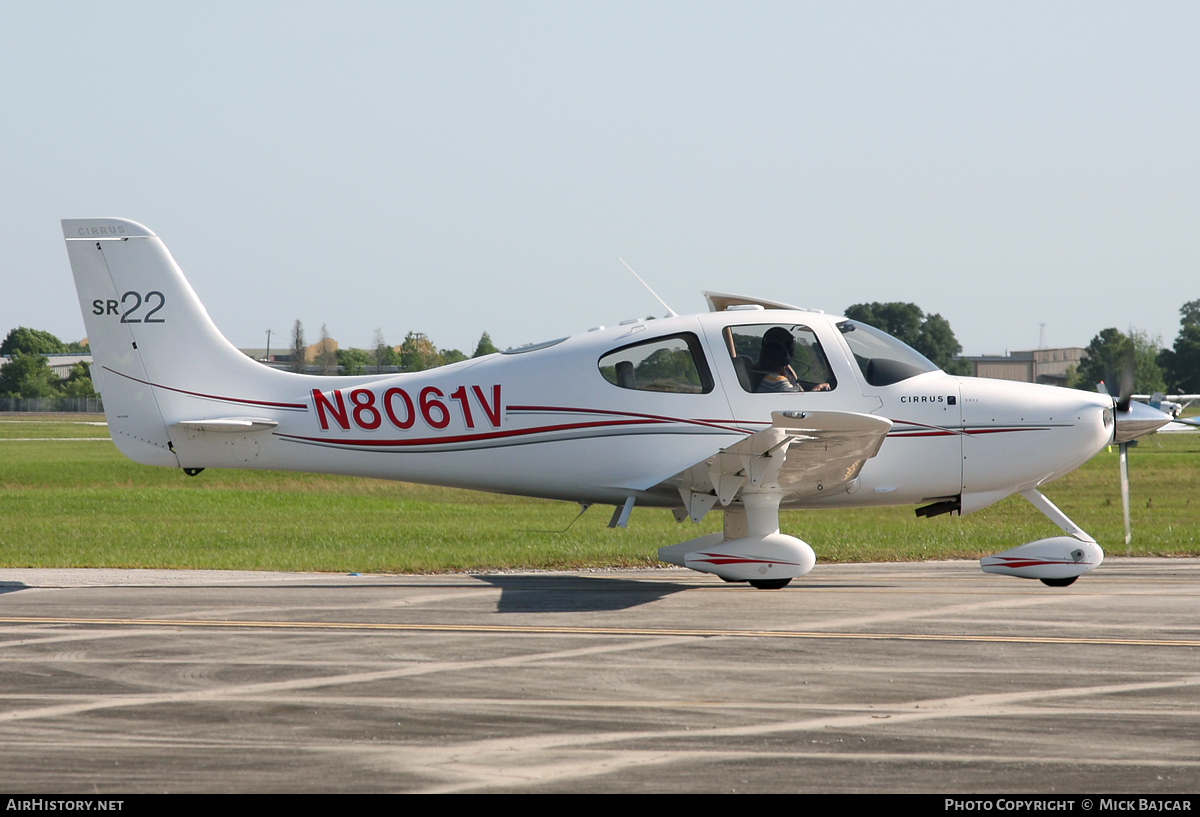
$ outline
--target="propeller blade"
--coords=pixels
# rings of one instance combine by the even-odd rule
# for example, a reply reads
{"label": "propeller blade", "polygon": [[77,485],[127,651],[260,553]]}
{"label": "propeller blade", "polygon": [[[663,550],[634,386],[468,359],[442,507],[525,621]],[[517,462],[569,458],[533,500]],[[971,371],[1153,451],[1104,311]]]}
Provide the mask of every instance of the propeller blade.
{"label": "propeller blade", "polygon": [[1119,451],[1120,485],[1125,535],[1125,541],[1128,556],[1131,552],[1130,546],[1131,542],[1130,507],[1128,469],[1127,443],[1120,443],[1118,447]]}
{"label": "propeller blade", "polygon": [[1128,411],[1133,392],[1136,366],[1133,350],[1131,348],[1124,357],[1117,396],[1117,411]]}

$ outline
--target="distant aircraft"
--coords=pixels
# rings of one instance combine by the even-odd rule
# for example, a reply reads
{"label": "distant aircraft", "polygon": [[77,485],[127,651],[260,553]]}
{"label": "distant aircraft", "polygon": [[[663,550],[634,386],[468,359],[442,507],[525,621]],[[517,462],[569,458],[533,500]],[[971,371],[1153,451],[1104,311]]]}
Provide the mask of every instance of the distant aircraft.
{"label": "distant aircraft", "polygon": [[1147,403],[1148,405],[1169,415],[1178,422],[1197,424],[1194,418],[1180,420],[1180,414],[1194,402],[1200,399],[1200,394],[1181,394],[1171,395],[1175,400],[1167,400],[1163,392],[1156,392],[1151,395],[1144,395],[1136,394],[1132,395],[1132,399]]}
{"label": "distant aircraft", "polygon": [[317,377],[272,370],[244,356],[220,334],[163,243],[148,228],[129,220],[104,218],[61,222],[93,355],[92,379],[103,394],[110,433],[121,452],[139,463],[181,468],[191,476],[211,467],[293,470],[367,476],[615,506],[610,526],[624,526],[635,504],[672,509],[677,521],[699,522],[713,507],[724,512],[723,531],[659,549],[660,560],[763,588],[780,588],[812,569],[816,558],[810,545],[779,530],[778,509],[919,504],[918,516],[971,513],[1018,492],[1065,533],[981,559],[981,569],[1065,586],[1100,564],[1104,555],[1097,543],[1039,492],[1038,487],[1080,466],[1110,442],[1134,439],[1170,421],[1167,415],[1136,403],[1120,411],[1107,395],[1024,383],[949,376],[908,346],[865,324],[777,302],[709,292],[710,313],[634,321],[424,371],[361,377]]}

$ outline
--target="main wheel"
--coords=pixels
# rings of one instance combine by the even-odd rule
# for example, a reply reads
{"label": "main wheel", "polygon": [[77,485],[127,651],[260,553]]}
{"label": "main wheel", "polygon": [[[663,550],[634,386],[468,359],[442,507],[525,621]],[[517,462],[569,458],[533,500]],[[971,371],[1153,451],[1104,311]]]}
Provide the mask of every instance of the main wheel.
{"label": "main wheel", "polygon": [[785,587],[791,582],[792,578],[783,578],[785,579],[762,580],[750,580],[749,583],[752,587],[759,589],[781,589]]}
{"label": "main wheel", "polygon": [[1052,579],[1044,578],[1039,581],[1050,587],[1066,587],[1071,585],[1077,580],[1078,576],[1067,577],[1069,578]]}

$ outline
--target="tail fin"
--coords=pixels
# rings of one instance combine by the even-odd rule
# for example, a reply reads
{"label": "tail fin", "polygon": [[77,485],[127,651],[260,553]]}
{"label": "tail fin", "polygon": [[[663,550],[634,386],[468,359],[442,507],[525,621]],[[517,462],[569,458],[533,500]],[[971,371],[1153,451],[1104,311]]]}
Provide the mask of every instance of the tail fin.
{"label": "tail fin", "polygon": [[282,392],[289,375],[266,368],[243,355],[221,335],[163,243],[153,232],[132,220],[108,219],[62,220],[64,235],[94,362],[91,375],[104,399],[110,433],[121,452],[142,464],[179,466],[169,434],[169,425],[197,414],[197,400],[214,403],[266,404],[264,391]]}

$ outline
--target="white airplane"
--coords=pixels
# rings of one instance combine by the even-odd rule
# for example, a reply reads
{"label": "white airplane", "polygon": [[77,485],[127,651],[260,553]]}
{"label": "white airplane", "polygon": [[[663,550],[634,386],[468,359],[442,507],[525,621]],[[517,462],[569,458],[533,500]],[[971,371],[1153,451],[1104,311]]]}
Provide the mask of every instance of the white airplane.
{"label": "white airplane", "polygon": [[1175,422],[1195,425],[1198,424],[1196,418],[1181,419],[1180,414],[1197,400],[1200,400],[1200,395],[1194,394],[1183,394],[1171,395],[1175,400],[1168,400],[1162,392],[1156,392],[1151,395],[1134,394],[1131,399],[1147,403],[1152,407],[1171,416]]}
{"label": "white airplane", "polygon": [[812,569],[816,558],[810,545],[779,530],[778,509],[919,504],[918,516],[971,513],[1018,492],[1065,532],[981,560],[982,570],[1065,586],[1100,564],[1104,555],[1097,543],[1040,493],[1038,487],[1077,468],[1111,442],[1147,434],[1171,418],[1138,403],[1119,413],[1109,396],[1039,385],[949,376],[905,344],[864,324],[777,302],[706,292],[710,313],[619,324],[421,372],[357,377],[319,377],[270,370],[239,352],[220,334],[162,241],[142,224],[105,217],[61,222],[94,360],[92,378],[104,397],[110,434],[121,452],[138,463],[181,468],[191,476],[210,466],[336,473],[616,506],[610,526],[625,526],[634,504],[672,509],[677,520],[698,522],[714,507],[724,512],[723,531],[659,549],[660,560],[761,588],[779,588]]}

